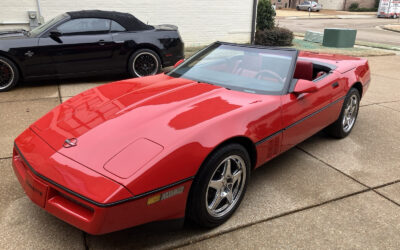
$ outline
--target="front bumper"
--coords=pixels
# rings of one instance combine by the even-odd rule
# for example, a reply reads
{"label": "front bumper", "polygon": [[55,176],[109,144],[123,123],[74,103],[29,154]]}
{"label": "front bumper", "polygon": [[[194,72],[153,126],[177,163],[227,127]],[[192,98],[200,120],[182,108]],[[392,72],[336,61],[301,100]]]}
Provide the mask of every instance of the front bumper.
{"label": "front bumper", "polygon": [[[14,171],[22,187],[27,195],[33,202],[53,215],[66,222],[90,234],[98,235],[120,230],[149,222],[167,220],[180,219],[184,217],[187,196],[192,181],[190,180],[179,185],[168,188],[158,192],[153,192],[148,195],[140,196],[136,199],[130,199],[126,202],[100,203],[95,204],[83,196],[73,192],[67,187],[61,186],[37,172],[34,168],[34,163],[28,162],[21,151],[15,146],[13,153],[12,163]],[[184,191],[180,194],[153,204],[147,204],[150,198],[175,189],[182,186]]]}

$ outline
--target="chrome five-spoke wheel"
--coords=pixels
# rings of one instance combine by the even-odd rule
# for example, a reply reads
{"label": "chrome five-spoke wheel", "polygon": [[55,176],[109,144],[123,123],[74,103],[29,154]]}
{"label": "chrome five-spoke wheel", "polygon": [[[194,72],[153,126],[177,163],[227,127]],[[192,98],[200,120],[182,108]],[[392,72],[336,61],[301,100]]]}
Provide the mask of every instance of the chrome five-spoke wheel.
{"label": "chrome five-spoke wheel", "polygon": [[358,104],[358,98],[356,95],[352,95],[348,100],[348,101],[345,107],[342,121],[343,127],[344,132],[347,133],[351,130],[354,125],[357,116]]}
{"label": "chrome five-spoke wheel", "polygon": [[250,177],[251,161],[247,149],[241,145],[236,143],[232,143],[221,147],[217,149],[209,155],[199,170],[192,184],[190,195],[188,200],[187,217],[201,226],[210,228],[218,226],[226,222],[239,206],[244,196]]}
{"label": "chrome five-spoke wheel", "polygon": [[211,179],[208,184],[206,196],[206,206],[209,214],[215,217],[219,217],[223,216],[229,212],[236,204],[243,190],[246,178],[246,172],[244,160],[238,155],[234,155],[228,157],[221,162],[214,172]]}
{"label": "chrome five-spoke wheel", "polygon": [[329,134],[337,138],[343,138],[349,135],[353,128],[356,122],[358,114],[360,99],[360,91],[354,87],[349,90],[344,101],[339,118],[333,123],[324,130]]}

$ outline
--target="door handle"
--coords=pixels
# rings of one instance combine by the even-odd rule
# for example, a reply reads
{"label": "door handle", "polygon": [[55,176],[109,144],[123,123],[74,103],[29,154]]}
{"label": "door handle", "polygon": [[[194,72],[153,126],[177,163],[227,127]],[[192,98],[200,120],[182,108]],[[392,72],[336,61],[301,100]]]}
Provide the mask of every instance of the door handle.
{"label": "door handle", "polygon": [[339,84],[340,83],[336,82],[332,84],[332,87],[335,88],[339,86]]}
{"label": "door handle", "polygon": [[105,40],[100,40],[99,39],[98,44],[102,46],[105,45]]}

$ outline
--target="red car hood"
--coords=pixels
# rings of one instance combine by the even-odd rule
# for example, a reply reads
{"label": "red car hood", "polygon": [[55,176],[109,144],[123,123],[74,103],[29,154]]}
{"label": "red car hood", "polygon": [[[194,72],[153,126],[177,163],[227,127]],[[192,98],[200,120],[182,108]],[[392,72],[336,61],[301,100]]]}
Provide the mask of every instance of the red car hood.
{"label": "red car hood", "polygon": [[[109,176],[111,171],[106,170],[105,164],[129,145],[138,140],[142,143],[136,143],[131,150],[132,157],[139,161],[143,157],[141,164],[145,164],[147,160],[159,153],[173,143],[177,143],[183,134],[190,133],[191,129],[207,121],[230,112],[243,106],[239,103],[249,103],[254,97],[231,98],[239,94],[217,86],[180,78],[173,78],[162,74],[150,77],[134,79],[112,83],[88,90],[68,100],[54,109],[31,126],[34,131],[56,151],[100,173]],[[154,150],[154,155],[134,155],[141,146]],[[64,147],[65,140],[71,138],[77,138],[77,146]],[[128,178],[121,169],[121,174],[112,173],[119,178]],[[235,100],[233,104],[226,100]]]}

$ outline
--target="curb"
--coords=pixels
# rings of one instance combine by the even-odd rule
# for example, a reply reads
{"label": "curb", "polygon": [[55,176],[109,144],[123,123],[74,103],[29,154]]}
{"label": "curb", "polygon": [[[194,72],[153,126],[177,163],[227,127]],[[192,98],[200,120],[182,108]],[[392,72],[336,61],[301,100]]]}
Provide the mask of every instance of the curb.
{"label": "curb", "polygon": [[396,30],[384,27],[385,26],[379,26],[381,29],[389,31],[394,32],[400,33],[400,30]]}

